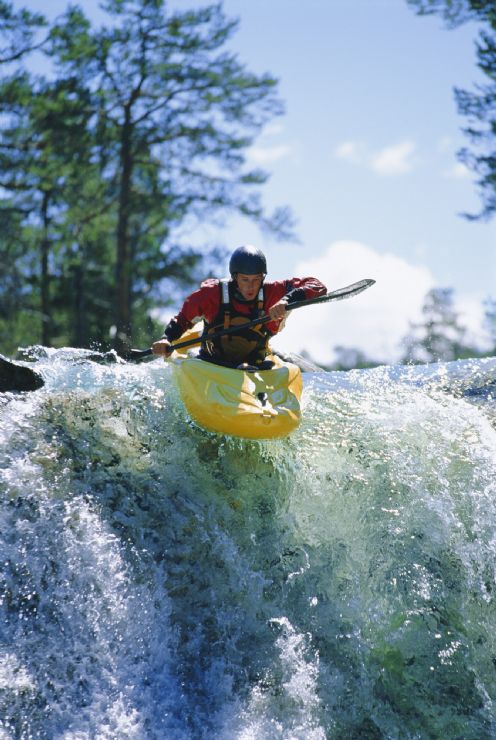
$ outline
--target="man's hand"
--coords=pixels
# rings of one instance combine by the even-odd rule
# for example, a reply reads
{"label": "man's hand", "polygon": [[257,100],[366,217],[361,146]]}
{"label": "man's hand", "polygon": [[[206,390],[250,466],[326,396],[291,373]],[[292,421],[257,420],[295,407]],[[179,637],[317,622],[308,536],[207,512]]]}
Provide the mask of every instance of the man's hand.
{"label": "man's hand", "polygon": [[286,314],[286,310],[287,302],[285,298],[282,298],[267,311],[272,320],[276,321],[277,320],[282,320]]}
{"label": "man's hand", "polygon": [[173,352],[173,348],[170,342],[166,339],[162,339],[153,343],[151,348],[153,353],[157,355],[162,355],[160,356],[168,357]]}

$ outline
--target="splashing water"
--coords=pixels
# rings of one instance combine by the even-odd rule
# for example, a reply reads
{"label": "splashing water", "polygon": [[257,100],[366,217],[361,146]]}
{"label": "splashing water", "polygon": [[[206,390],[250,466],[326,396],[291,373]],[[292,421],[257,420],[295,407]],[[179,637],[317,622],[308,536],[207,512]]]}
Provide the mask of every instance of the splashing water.
{"label": "splashing water", "polygon": [[158,360],[145,365],[96,365],[82,350],[39,351],[36,365],[47,385],[35,394],[0,394],[0,611],[0,738],[238,738],[242,739],[407,738],[490,738],[496,736],[496,430],[496,360],[468,361],[424,368],[384,368],[346,373],[305,373],[302,427],[288,439],[259,442],[212,435],[189,421],[171,379],[170,367]]}

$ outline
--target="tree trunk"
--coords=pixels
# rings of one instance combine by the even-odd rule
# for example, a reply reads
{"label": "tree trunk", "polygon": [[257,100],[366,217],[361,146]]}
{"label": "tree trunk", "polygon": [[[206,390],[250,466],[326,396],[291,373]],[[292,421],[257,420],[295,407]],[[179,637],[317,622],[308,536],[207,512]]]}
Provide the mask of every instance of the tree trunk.
{"label": "tree trunk", "polygon": [[74,315],[73,332],[73,345],[76,347],[86,347],[88,342],[85,317],[85,291],[83,267],[80,263],[74,266],[72,279],[73,287],[73,311]]}
{"label": "tree trunk", "polygon": [[41,244],[41,271],[40,282],[42,326],[41,333],[42,334],[41,341],[44,346],[49,346],[51,342],[52,328],[52,324],[50,308],[50,285],[49,262],[50,245],[49,232],[49,218],[48,214],[49,200],[49,192],[44,192],[42,201],[41,212],[43,224],[43,236]]}
{"label": "tree trunk", "polygon": [[122,351],[130,346],[131,326],[131,262],[129,228],[129,205],[131,188],[132,168],[131,136],[132,128],[130,107],[126,107],[124,123],[122,129],[120,163],[120,169],[121,173],[117,233],[116,268],[115,322],[116,330],[115,344],[117,351]]}

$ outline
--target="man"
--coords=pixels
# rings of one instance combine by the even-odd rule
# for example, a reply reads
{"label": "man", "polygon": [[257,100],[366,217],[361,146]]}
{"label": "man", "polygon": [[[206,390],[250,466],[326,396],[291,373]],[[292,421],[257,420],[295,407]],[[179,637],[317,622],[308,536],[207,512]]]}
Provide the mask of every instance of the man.
{"label": "man", "polygon": [[[205,328],[202,337],[200,358],[233,368],[245,363],[260,367],[270,352],[269,341],[282,327],[287,305],[297,301],[326,294],[326,287],[315,278],[294,278],[284,281],[264,282],[267,271],[265,256],[260,250],[250,245],[243,245],[232,252],[229,265],[231,280],[208,279],[202,283],[200,289],[188,297],[180,311],[169,323],[165,330],[163,338],[152,345],[153,354],[169,356],[173,350],[171,343],[181,337],[184,332],[200,320],[204,321]],[[210,340],[208,336],[219,329],[233,327],[264,315],[269,315],[272,321]]]}

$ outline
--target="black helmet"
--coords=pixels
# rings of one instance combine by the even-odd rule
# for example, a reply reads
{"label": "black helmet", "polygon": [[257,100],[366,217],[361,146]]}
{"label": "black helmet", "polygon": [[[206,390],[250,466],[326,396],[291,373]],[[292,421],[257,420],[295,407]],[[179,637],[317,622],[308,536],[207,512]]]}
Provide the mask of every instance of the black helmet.
{"label": "black helmet", "polygon": [[263,253],[258,249],[251,245],[243,245],[234,250],[231,256],[229,264],[230,275],[233,276],[237,273],[249,275],[261,274],[265,275],[267,271],[266,259]]}

